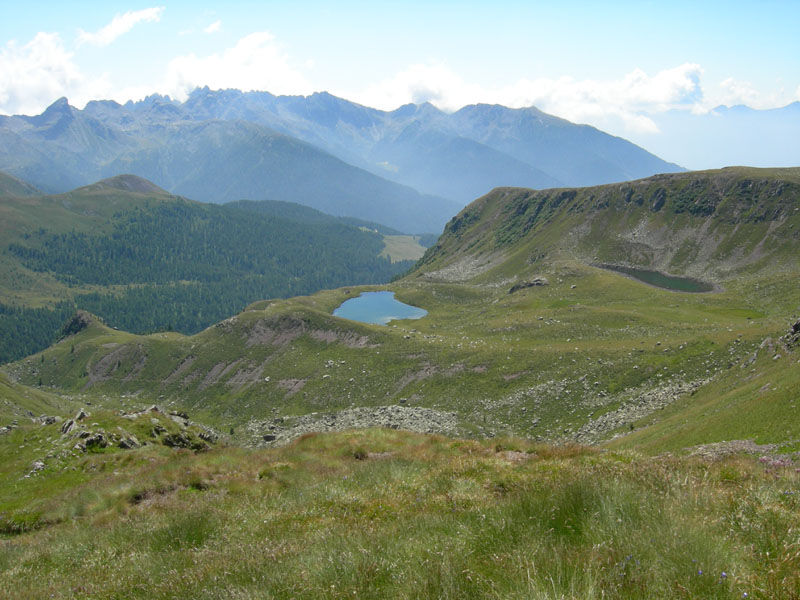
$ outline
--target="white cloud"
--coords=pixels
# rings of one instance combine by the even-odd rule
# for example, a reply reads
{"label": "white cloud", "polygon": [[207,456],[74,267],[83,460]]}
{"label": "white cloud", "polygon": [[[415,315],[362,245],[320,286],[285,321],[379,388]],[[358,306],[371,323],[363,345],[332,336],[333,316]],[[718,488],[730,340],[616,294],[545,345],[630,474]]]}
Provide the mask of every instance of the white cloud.
{"label": "white cloud", "polygon": [[731,106],[739,104],[745,104],[751,106],[757,105],[761,99],[759,93],[749,81],[738,81],[732,78],[726,78],[720,85],[722,92],[719,103]]}
{"label": "white cloud", "polygon": [[351,95],[364,105],[390,110],[407,103],[418,103],[429,102],[444,110],[454,110],[485,95],[484,90],[478,86],[466,83],[461,76],[440,63],[413,65],[390,78],[368,86],[363,92]]}
{"label": "white cloud", "polygon": [[92,33],[79,30],[79,34],[78,39],[80,43],[86,43],[98,46],[106,46],[110,44],[122,35],[128,32],[136,25],[142,22],[158,22],[165,7],[153,7],[137,11],[130,11],[120,15],[116,15],[108,25],[97,31]]}
{"label": "white cloud", "polygon": [[713,102],[709,102],[709,109],[723,104],[727,106],[743,105],[757,109],[767,109],[786,106],[795,99],[800,99],[800,87],[798,87],[795,98],[782,86],[779,90],[766,93],[758,90],[751,82],[733,79],[729,77],[719,84],[719,89],[713,96]]}
{"label": "white cloud", "polygon": [[309,83],[298,69],[292,66],[287,55],[269,32],[256,32],[241,39],[234,47],[226,49],[223,53],[199,57],[193,54],[178,57],[170,61],[162,91],[177,99],[182,100],[196,87],[208,86],[214,89],[223,88],[237,88],[245,91],[254,90],[266,90],[274,94],[306,94],[313,91]]}
{"label": "white cloud", "polygon": [[703,71],[699,65],[688,63],[650,76],[639,68],[616,80],[576,80],[570,77],[529,79],[523,78],[512,84],[492,89],[469,83],[458,74],[442,64],[413,65],[392,77],[367,87],[361,92],[347,96],[367,105],[390,109],[409,102],[430,102],[443,110],[454,110],[471,103],[497,103],[512,107],[536,106],[542,110],[576,122],[599,124],[611,117],[621,119],[627,129],[640,132],[657,132],[656,124],[647,115],[675,108],[690,108],[701,103],[703,95],[700,79]]}
{"label": "white cloud", "polygon": [[219,31],[221,27],[221,20],[217,20],[206,27],[203,31],[208,34],[211,34]]}
{"label": "white cloud", "polygon": [[27,44],[20,46],[14,42],[10,42],[0,50],[0,112],[8,114],[38,114],[58,97],[67,96],[73,104],[80,105],[93,98],[102,97],[108,92],[108,82],[103,78],[90,79],[84,76],[80,69],[73,61],[73,54],[65,49],[58,34],[40,32]]}

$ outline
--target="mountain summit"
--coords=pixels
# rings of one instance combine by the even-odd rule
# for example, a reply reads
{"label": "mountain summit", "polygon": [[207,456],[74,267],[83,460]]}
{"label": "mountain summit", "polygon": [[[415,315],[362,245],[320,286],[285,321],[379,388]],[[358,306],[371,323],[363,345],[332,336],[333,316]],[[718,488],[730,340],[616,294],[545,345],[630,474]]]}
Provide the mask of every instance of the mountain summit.
{"label": "mountain summit", "polygon": [[627,180],[681,169],[620,138],[543,113],[536,108],[512,109],[495,105],[474,105],[449,115],[430,104],[407,105],[386,113],[322,92],[305,97],[200,88],[183,103],[156,94],[138,102],[93,101],[80,111],[61,98],[38,116],[0,117],[0,170],[31,182],[46,192],[61,192],[124,172],[146,178],[167,191],[203,201],[220,202],[269,199],[297,202],[334,215],[360,217],[409,232],[437,232],[463,205],[499,186],[542,188],[591,185]]}

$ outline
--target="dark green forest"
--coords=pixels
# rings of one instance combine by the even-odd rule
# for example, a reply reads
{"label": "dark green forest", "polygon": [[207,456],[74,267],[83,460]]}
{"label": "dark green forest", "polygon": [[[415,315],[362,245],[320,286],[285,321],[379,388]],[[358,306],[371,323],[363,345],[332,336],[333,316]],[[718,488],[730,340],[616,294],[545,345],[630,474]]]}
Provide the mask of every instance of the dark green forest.
{"label": "dark green forest", "polygon": [[[352,217],[342,216],[335,216],[327,214],[310,207],[290,202],[270,200],[240,200],[224,204],[225,209],[239,209],[296,221],[309,224],[314,223],[318,224],[323,223],[331,224],[335,223],[358,227],[365,227],[384,235],[403,235],[400,231],[381,224]],[[434,240],[439,237],[433,234],[424,234],[428,236],[433,236]]]}
{"label": "dark green forest", "polygon": [[187,200],[137,208],[113,216],[110,231],[92,235],[78,232],[55,233],[42,229],[27,236],[21,243],[11,243],[6,249],[28,268],[40,272],[49,272],[69,286],[115,286],[106,292],[76,295],[73,303],[62,303],[52,309],[21,309],[0,306],[0,361],[7,362],[39,350],[54,342],[59,329],[73,309],[85,309],[103,318],[109,325],[140,334],[167,329],[191,334],[240,311],[249,303],[262,299],[305,295],[321,289],[358,284],[383,283],[410,268],[412,261],[392,264],[388,259],[377,256],[383,248],[382,236],[334,221],[301,222],[245,207],[198,204]]}

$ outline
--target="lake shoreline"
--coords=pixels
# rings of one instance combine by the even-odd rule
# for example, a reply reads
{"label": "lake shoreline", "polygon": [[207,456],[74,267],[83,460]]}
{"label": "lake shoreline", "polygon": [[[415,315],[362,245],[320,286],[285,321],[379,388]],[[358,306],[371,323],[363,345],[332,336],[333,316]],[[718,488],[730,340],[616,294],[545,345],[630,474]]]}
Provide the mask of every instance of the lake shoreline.
{"label": "lake shoreline", "polygon": [[[724,291],[718,284],[691,277],[673,275],[650,269],[644,269],[623,265],[618,265],[607,263],[594,263],[589,266],[615,272],[649,286],[673,292],[691,293],[695,294],[704,293],[718,293]],[[678,287],[669,286],[670,281]]]}

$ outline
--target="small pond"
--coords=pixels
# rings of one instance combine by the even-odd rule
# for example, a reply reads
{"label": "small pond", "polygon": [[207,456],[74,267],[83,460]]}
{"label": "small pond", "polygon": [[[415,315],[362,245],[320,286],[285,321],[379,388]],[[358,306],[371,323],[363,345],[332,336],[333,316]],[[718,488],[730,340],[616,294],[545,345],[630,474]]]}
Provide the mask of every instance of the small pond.
{"label": "small pond", "polygon": [[391,320],[406,319],[418,319],[427,315],[427,310],[402,303],[394,298],[394,292],[382,291],[378,292],[364,292],[358,297],[346,300],[333,312],[334,316],[356,321],[385,325]]}
{"label": "small pond", "polygon": [[629,267],[604,264],[594,265],[609,270],[619,272],[651,285],[670,290],[675,291],[698,293],[705,292],[710,292],[715,290],[715,285],[695,279],[668,275],[656,271],[646,270]]}

